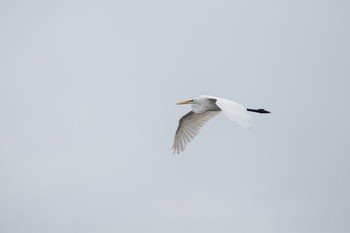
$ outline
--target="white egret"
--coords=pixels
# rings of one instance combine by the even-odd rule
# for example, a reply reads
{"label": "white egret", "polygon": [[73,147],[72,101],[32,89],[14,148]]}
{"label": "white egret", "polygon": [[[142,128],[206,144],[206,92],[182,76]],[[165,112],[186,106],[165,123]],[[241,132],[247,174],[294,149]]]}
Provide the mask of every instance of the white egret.
{"label": "white egret", "polygon": [[248,113],[248,111],[259,113],[271,113],[263,109],[253,109],[247,108],[242,105],[226,99],[222,98],[205,95],[193,99],[187,100],[177,103],[177,105],[188,104],[192,104],[192,111],[183,116],[179,121],[178,127],[176,131],[175,137],[172,149],[174,154],[178,154],[185,150],[186,145],[197,135],[199,131],[204,125],[208,121],[216,116],[221,111],[231,120],[236,122],[239,125],[245,128],[249,128],[252,126],[250,122],[251,117]]}

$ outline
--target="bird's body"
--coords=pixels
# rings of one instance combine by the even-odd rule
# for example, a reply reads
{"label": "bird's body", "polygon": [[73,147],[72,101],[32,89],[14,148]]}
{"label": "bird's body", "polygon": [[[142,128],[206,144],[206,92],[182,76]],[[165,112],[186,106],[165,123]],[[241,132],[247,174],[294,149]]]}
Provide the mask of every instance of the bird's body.
{"label": "bird's body", "polygon": [[191,111],[185,115],[179,120],[179,124],[177,128],[173,145],[173,152],[178,154],[183,151],[188,143],[197,135],[199,131],[204,125],[208,121],[214,117],[222,111],[230,120],[234,121],[241,126],[245,128],[249,128],[252,126],[250,121],[252,117],[247,113],[250,111],[260,113],[271,113],[263,109],[251,109],[247,108],[242,105],[226,99],[207,95],[203,95],[195,99],[191,99],[177,103],[178,105],[183,104],[192,104],[192,111]]}

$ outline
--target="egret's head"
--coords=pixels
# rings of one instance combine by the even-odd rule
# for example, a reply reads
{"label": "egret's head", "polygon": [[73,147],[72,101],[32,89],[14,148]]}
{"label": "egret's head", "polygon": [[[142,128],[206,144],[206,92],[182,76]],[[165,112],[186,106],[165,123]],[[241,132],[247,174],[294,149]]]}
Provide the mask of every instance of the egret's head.
{"label": "egret's head", "polygon": [[187,100],[176,103],[178,105],[189,104],[193,104],[195,100],[193,99],[189,99],[191,100]]}

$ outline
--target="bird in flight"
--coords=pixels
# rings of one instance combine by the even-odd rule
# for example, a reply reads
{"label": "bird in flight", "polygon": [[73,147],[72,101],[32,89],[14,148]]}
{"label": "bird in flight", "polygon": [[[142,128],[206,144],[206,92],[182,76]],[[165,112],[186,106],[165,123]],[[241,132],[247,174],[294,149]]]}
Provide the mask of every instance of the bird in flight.
{"label": "bird in flight", "polygon": [[172,148],[174,154],[178,154],[184,151],[187,144],[188,143],[193,140],[205,123],[216,116],[216,115],[222,111],[230,120],[235,121],[239,125],[245,128],[249,128],[252,126],[250,122],[251,118],[247,111],[264,114],[270,112],[263,109],[253,109],[247,108],[242,105],[227,99],[205,95],[200,96],[200,97],[183,101],[177,103],[177,105],[190,104],[192,105],[192,111],[183,116],[179,121],[178,127],[176,131],[174,142]]}

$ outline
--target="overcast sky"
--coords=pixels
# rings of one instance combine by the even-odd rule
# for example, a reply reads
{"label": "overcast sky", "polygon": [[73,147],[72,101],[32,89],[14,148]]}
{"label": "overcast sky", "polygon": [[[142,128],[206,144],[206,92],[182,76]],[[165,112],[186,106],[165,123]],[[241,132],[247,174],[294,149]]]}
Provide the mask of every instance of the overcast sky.
{"label": "overcast sky", "polygon": [[[116,233],[213,233],[350,233],[350,146],[349,142],[350,56],[350,2],[345,0],[243,1],[139,1],[44,1],[2,1],[0,7],[0,232],[5,233]],[[251,108],[264,108],[272,111],[271,115],[253,114],[253,129],[246,130],[221,115],[210,121],[180,156],[173,155],[171,149],[179,118],[190,110],[189,106],[175,106],[176,102],[203,94],[225,97]]]}

